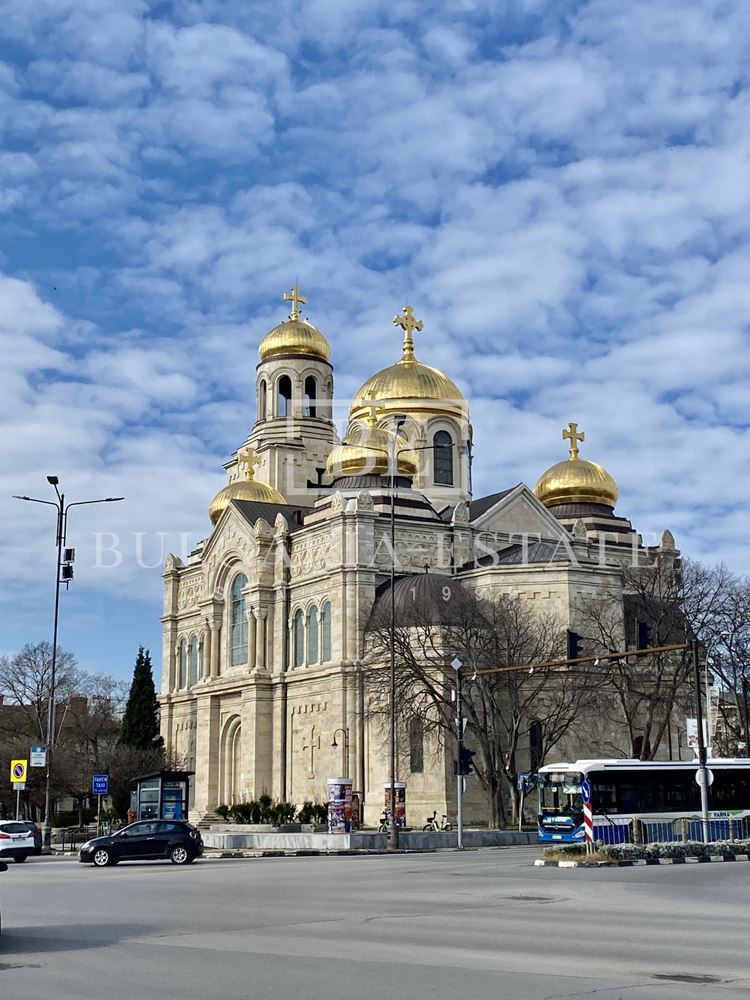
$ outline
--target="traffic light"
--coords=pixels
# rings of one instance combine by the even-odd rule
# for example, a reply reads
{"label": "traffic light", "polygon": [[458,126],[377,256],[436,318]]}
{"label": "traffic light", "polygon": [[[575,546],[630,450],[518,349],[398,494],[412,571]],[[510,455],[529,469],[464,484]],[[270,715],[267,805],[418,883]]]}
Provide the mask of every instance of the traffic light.
{"label": "traffic light", "polygon": [[474,772],[472,760],[476,756],[476,752],[466,747],[461,747],[460,752],[460,762],[454,761],[454,772],[461,775],[467,775]]}
{"label": "traffic light", "polygon": [[646,622],[638,620],[636,623],[637,628],[636,633],[636,648],[640,650],[650,648],[652,644],[653,627]]}
{"label": "traffic light", "polygon": [[582,637],[574,631],[568,630],[567,633],[567,659],[571,660],[579,658],[583,655],[582,648]]}

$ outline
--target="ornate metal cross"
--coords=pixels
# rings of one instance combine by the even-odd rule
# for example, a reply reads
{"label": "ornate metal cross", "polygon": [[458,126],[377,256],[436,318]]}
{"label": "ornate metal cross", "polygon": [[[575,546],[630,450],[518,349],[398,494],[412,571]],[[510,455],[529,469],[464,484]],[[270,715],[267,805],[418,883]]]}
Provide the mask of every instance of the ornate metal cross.
{"label": "ornate metal cross", "polygon": [[570,458],[574,459],[578,457],[579,453],[578,443],[585,441],[585,432],[578,432],[578,424],[570,421],[568,429],[563,429],[562,434],[563,440],[570,440],[571,444],[569,450]]}
{"label": "ornate metal cross", "polygon": [[283,297],[285,301],[292,301],[292,308],[290,314],[290,320],[299,320],[299,304],[306,304],[307,300],[306,296],[300,293],[298,286],[295,284],[290,291],[285,291]]}
{"label": "ornate metal cross", "polygon": [[254,479],[254,469],[262,463],[262,459],[258,456],[253,448],[249,446],[245,446],[238,451],[238,458],[240,473],[250,480]]}
{"label": "ornate metal cross", "polygon": [[415,318],[413,312],[413,306],[407,305],[402,309],[403,315],[397,314],[393,319],[393,323],[404,331],[403,350],[403,354],[404,358],[413,358],[414,354],[413,332],[423,330],[423,322]]}

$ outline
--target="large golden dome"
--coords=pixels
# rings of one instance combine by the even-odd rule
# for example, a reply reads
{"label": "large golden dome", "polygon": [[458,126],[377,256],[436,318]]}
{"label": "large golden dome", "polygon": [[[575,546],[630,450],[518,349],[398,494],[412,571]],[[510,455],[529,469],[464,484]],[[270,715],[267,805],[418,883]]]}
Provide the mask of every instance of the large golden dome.
{"label": "large golden dome", "polygon": [[585,433],[578,433],[577,424],[571,422],[568,429],[563,431],[563,438],[571,441],[569,460],[556,464],[547,470],[538,480],[534,491],[539,500],[548,507],[568,503],[592,503],[614,508],[618,499],[619,491],[615,480],[601,465],[579,458],[578,442],[585,440]]}
{"label": "large golden dome", "polygon": [[290,292],[284,292],[284,299],[293,303],[289,319],[278,325],[268,332],[259,345],[260,360],[265,361],[271,358],[292,355],[308,356],[330,361],[331,349],[329,342],[323,333],[309,323],[299,318],[299,304],[307,302],[305,298],[295,285]]}
{"label": "large golden dome", "polygon": [[252,448],[244,448],[238,454],[240,470],[240,477],[227,485],[215,496],[209,507],[209,516],[214,527],[232,500],[244,500],[278,504],[287,504],[287,499],[271,485],[254,479],[254,472],[253,465],[258,463],[254,460]]}
{"label": "large golden dome", "polygon": [[[385,428],[378,427],[376,421],[376,408],[370,404],[368,418],[352,420],[342,443],[333,448],[328,457],[326,465],[326,473],[333,478],[371,474],[385,474],[389,472],[394,436],[392,432]],[[405,438],[397,434],[395,439],[398,456],[397,461],[399,474],[413,477],[417,470],[416,458]]]}
{"label": "large golden dome", "polygon": [[378,372],[369,378],[356,393],[350,408],[350,418],[361,417],[375,402],[381,412],[388,413],[397,411],[407,413],[437,410],[463,416],[467,409],[466,400],[457,385],[444,373],[417,360],[414,354],[412,331],[422,329],[422,322],[414,319],[412,306],[405,306],[403,314],[395,317],[393,322],[404,330],[403,355],[397,363]]}

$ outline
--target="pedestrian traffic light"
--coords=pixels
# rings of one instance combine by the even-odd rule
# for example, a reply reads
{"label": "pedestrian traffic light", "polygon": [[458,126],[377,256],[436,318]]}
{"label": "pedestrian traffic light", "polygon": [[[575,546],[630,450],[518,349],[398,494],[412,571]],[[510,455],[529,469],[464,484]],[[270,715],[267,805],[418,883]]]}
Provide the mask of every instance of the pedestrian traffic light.
{"label": "pedestrian traffic light", "polygon": [[474,772],[472,760],[476,756],[476,752],[466,747],[461,747],[460,752],[460,762],[454,761],[454,772],[461,775],[467,775]]}
{"label": "pedestrian traffic light", "polygon": [[636,644],[636,649],[646,649],[652,647],[652,641],[653,629],[651,625],[646,622],[638,620],[636,624],[637,625]]}
{"label": "pedestrian traffic light", "polygon": [[582,637],[574,631],[568,630],[567,633],[567,659],[571,660],[576,659],[582,656]]}

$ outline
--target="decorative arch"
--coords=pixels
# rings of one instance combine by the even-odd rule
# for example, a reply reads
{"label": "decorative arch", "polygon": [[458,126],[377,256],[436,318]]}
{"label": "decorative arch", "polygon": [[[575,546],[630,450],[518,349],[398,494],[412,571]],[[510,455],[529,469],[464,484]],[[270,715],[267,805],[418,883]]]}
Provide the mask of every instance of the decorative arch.
{"label": "decorative arch", "polygon": [[332,632],[331,628],[332,622],[332,607],[330,601],[325,601],[321,608],[320,621],[321,643],[320,641],[321,659],[322,662],[327,662],[331,660],[332,654]]}
{"label": "decorative arch", "polygon": [[262,378],[259,383],[258,392],[258,419],[262,421],[266,420],[267,416],[267,384],[265,378]]}
{"label": "decorative arch", "polygon": [[543,727],[541,721],[535,720],[530,723],[529,730],[529,766],[531,772],[536,772],[543,762],[544,753],[543,744]]}
{"label": "decorative arch", "polygon": [[316,605],[312,605],[308,612],[307,635],[307,664],[317,664],[319,659],[319,622],[318,609]]}
{"label": "decorative arch", "polygon": [[187,673],[187,645],[184,637],[178,642],[177,663],[177,689],[181,690],[186,687]]}
{"label": "decorative arch", "polygon": [[239,802],[242,796],[242,739],[241,720],[238,714],[228,718],[223,728],[220,744],[219,802],[229,805]]}
{"label": "decorative arch", "polygon": [[247,585],[248,581],[244,573],[238,572],[232,581],[229,598],[229,622],[230,664],[235,666],[247,663],[248,655],[248,625],[246,603],[244,589]]}
{"label": "decorative arch", "polygon": [[303,385],[303,415],[309,417],[317,417],[318,395],[318,383],[315,375],[309,375],[305,377]]}
{"label": "decorative arch", "polygon": [[420,774],[424,772],[424,723],[422,718],[418,716],[413,716],[409,722],[409,740],[410,772],[413,774]]}

